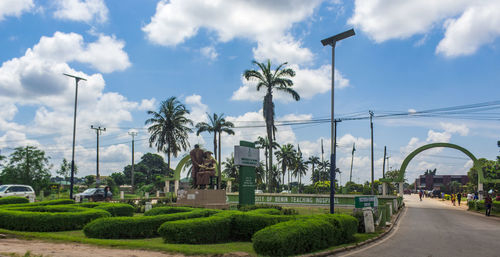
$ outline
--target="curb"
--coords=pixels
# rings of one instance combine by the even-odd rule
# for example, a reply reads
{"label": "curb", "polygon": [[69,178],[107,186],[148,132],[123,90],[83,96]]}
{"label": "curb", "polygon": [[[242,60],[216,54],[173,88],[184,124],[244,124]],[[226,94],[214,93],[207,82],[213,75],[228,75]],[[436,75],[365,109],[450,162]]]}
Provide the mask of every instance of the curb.
{"label": "curb", "polygon": [[303,257],[319,257],[328,256],[348,251],[356,249],[366,245],[380,240],[389,234],[397,223],[398,222],[401,215],[406,208],[404,204],[403,204],[398,213],[391,218],[391,224],[389,228],[385,231],[376,237],[357,243],[357,244],[344,247],[328,251],[310,254],[304,255],[300,255]]}

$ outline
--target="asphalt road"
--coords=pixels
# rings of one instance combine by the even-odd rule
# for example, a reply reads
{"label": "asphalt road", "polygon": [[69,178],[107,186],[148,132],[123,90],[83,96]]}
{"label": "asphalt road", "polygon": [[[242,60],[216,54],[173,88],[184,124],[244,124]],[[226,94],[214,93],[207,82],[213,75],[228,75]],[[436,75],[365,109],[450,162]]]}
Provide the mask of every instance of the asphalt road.
{"label": "asphalt road", "polygon": [[397,224],[388,236],[374,243],[358,249],[342,253],[335,256],[352,256],[417,257],[431,257],[500,256],[500,219],[472,213],[466,211],[462,208],[451,206],[433,199],[424,199],[420,202],[417,195],[405,196],[406,209]]}

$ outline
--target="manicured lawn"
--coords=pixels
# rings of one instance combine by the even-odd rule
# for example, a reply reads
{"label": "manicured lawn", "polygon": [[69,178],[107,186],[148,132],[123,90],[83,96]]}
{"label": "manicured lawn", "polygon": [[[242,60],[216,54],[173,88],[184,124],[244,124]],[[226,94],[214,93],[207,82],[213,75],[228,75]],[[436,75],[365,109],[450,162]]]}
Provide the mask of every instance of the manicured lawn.
{"label": "manicured lawn", "polygon": [[[297,207],[293,206],[295,207],[283,207],[285,208],[289,208],[297,210],[299,215],[304,215],[323,214],[328,214],[329,212],[329,208],[327,207]],[[352,214],[353,209],[341,208],[335,208],[335,213],[342,214]]]}

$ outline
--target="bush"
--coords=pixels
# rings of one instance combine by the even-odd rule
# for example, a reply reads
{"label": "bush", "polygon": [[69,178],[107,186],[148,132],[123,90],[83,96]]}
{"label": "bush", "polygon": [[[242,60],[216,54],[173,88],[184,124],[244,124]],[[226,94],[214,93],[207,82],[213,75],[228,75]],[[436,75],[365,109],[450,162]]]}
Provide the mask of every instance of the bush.
{"label": "bush", "polygon": [[248,211],[248,213],[259,214],[278,215],[281,215],[282,213],[283,212],[277,209],[272,208],[268,208],[266,209],[257,209],[250,211]]}
{"label": "bush", "polygon": [[160,227],[158,231],[166,243],[200,244],[208,244],[229,241],[231,234],[231,215],[216,215],[205,218],[199,218],[166,222],[162,225]]}
{"label": "bush", "polygon": [[246,212],[234,213],[231,215],[232,219],[232,239],[237,240],[250,241],[254,233],[264,228],[284,221],[288,221],[293,218],[292,216],[272,215],[267,214],[255,213],[255,211]]}
{"label": "bush", "polygon": [[152,209],[144,213],[144,216],[153,216],[163,214],[167,214],[183,212],[190,212],[197,209],[189,207],[155,207],[157,208],[152,208]]}
{"label": "bush", "polygon": [[17,204],[8,204],[0,206],[2,209],[14,207],[27,207],[40,206],[59,205],[75,204],[74,200],[66,199],[57,199],[59,200],[54,200],[38,202],[33,203]]}
{"label": "bush", "polygon": [[336,233],[334,226],[325,220],[317,218],[311,218],[309,219],[302,219],[279,223],[256,232],[252,238],[253,247],[257,254],[269,256],[288,256],[306,253],[327,248],[334,244],[334,237],[331,236]]}
{"label": "bush", "polygon": [[337,229],[341,231],[337,243],[344,243],[349,242],[354,240],[354,235],[358,229],[358,220],[354,217],[350,215],[342,214],[323,214],[319,215],[314,215],[309,217],[311,217],[328,221],[331,224]]}
{"label": "bush", "polygon": [[238,210],[243,211],[243,212],[250,211],[258,209],[276,209],[280,211],[282,210],[282,207],[278,205],[259,204],[258,204],[254,205],[244,205],[242,206],[238,205]]}
{"label": "bush", "polygon": [[67,205],[51,206],[46,206],[40,205],[38,206],[7,208],[0,209],[0,227],[6,229],[24,231],[35,231],[39,232],[58,231],[81,229],[87,223],[95,219],[103,217],[110,217],[109,213],[103,210],[99,210]]}
{"label": "bush", "polygon": [[[469,211],[470,210],[482,211],[486,209],[484,202],[484,200],[478,201],[479,200],[474,200],[472,201],[468,201],[467,203]],[[500,202],[498,201],[493,201],[492,204],[492,212],[500,212]]]}
{"label": "bush", "polygon": [[193,211],[153,216],[131,217],[103,218],[92,221],[83,228],[83,231],[87,237],[96,238],[114,239],[137,238],[146,238],[153,237],[158,235],[158,229],[164,222],[185,219],[189,219],[201,217],[206,217],[216,213],[218,211],[203,209]]}
{"label": "bush", "polygon": [[24,197],[13,196],[10,196],[6,197],[0,198],[0,205],[12,204],[16,204],[29,203],[29,201],[28,199]]}
{"label": "bush", "polygon": [[128,204],[114,203],[104,203],[88,202],[90,203],[85,203],[77,204],[77,206],[88,208],[102,209],[108,212],[114,217],[129,216],[133,216],[135,209],[134,207]]}

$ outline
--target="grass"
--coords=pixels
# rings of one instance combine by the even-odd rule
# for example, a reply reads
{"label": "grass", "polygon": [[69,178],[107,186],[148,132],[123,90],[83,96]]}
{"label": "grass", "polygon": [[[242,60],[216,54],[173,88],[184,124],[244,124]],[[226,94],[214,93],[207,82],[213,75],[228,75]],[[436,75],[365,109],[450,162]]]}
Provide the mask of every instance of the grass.
{"label": "grass", "polygon": [[[308,215],[321,214],[325,214],[329,213],[329,207],[292,207],[289,209],[293,209],[297,210],[299,215]],[[334,213],[343,214],[352,214],[353,210],[352,209],[342,208],[336,208]],[[286,206],[285,209],[287,208]]]}
{"label": "grass", "polygon": [[20,255],[16,253],[3,253],[5,252],[0,253],[1,256],[19,257],[43,257],[43,255],[37,255],[33,254],[29,251],[27,251],[24,255]]}

